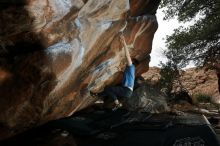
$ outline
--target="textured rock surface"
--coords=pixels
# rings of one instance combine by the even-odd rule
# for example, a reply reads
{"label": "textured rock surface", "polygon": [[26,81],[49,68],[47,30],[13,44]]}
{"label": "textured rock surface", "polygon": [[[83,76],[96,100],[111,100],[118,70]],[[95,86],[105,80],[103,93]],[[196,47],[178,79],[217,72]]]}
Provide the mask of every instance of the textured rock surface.
{"label": "textured rock surface", "polygon": [[153,37],[158,25],[155,15],[159,2],[154,0],[141,0],[137,3],[133,0],[98,0],[100,1],[87,0],[2,0],[0,6],[0,92],[0,137],[1,139],[17,133],[23,130],[46,122],[55,119],[68,116],[77,111],[93,103],[94,99],[89,96],[89,90],[97,91],[101,91],[104,86],[108,84],[114,84],[118,82],[125,64],[125,60],[119,40],[119,32],[125,26],[125,22],[127,22],[124,32],[125,39],[130,48],[130,55],[143,63],[137,67],[137,76],[148,70],[148,62],[145,61],[145,57],[150,54],[151,50]]}
{"label": "textured rock surface", "polygon": [[132,97],[128,100],[126,105],[129,110],[134,111],[144,112],[157,113],[161,113],[170,111],[170,110],[167,104],[166,97],[158,90],[149,86],[145,86],[147,85],[140,87],[134,91]]}
{"label": "textured rock surface", "polygon": [[[204,94],[209,95],[214,99],[211,99],[215,102],[219,102],[220,100],[220,96],[218,90],[218,79],[215,70],[210,70],[206,71],[203,69],[198,69],[192,68],[181,72],[181,78],[180,80],[184,88],[186,88],[189,92],[190,95],[200,94]],[[144,78],[148,80],[153,84],[157,84],[160,78],[160,69],[155,67],[154,68],[150,68],[148,72],[144,74],[143,73]],[[174,87],[177,91],[179,87],[179,86],[178,85]]]}

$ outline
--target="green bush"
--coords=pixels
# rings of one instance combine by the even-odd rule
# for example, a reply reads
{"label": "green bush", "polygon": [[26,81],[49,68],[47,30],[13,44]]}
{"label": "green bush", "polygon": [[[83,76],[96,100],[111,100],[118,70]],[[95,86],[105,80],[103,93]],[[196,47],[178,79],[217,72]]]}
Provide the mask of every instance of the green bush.
{"label": "green bush", "polygon": [[199,102],[207,102],[205,103],[210,102],[211,102],[211,96],[206,94],[200,93],[199,93],[195,95],[196,100]]}

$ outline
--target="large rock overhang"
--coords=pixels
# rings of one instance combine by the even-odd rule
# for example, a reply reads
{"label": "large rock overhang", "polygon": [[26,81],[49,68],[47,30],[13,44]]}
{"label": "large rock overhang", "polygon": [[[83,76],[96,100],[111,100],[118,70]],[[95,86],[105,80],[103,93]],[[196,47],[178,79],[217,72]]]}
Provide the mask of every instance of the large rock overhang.
{"label": "large rock overhang", "polygon": [[142,63],[137,68],[137,76],[148,70],[149,66],[149,56],[151,52],[154,34],[158,26],[155,14],[159,4],[160,0],[140,0],[137,2],[134,0],[102,0],[98,1],[86,0],[67,0],[63,1],[59,0],[1,0],[0,15],[1,20],[0,27],[0,114],[0,140],[20,132],[28,128],[42,124],[48,121],[68,116],[81,109],[93,103],[96,100],[89,95],[89,91],[100,91],[107,85],[118,83],[125,65],[125,59],[123,50],[119,40],[120,31],[124,29],[123,33],[127,42],[132,59],[136,59]]}

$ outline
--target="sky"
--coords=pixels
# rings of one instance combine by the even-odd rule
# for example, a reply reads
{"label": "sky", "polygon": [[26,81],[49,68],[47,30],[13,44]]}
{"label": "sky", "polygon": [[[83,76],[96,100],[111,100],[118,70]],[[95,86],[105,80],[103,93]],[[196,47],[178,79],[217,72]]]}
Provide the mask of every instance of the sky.
{"label": "sky", "polygon": [[179,22],[175,19],[167,20],[163,20],[164,14],[162,11],[162,9],[158,9],[156,16],[157,16],[158,25],[158,29],[155,34],[153,41],[152,51],[151,54],[151,58],[150,67],[157,66],[160,62],[161,61],[165,63],[167,59],[166,58],[163,54],[163,50],[167,49],[166,48],[165,41],[166,35],[170,35],[172,34],[174,29],[179,27],[180,26]]}
{"label": "sky", "polygon": [[[174,29],[175,29],[182,25],[185,27],[186,27],[193,24],[195,21],[188,22],[183,24],[184,23],[179,23],[177,19],[176,18],[168,20],[163,20],[164,16],[165,16],[163,12],[162,13],[162,9],[158,9],[156,15],[158,23],[158,28],[155,34],[153,41],[153,43],[151,55],[151,60],[149,66],[151,67],[155,66],[159,66],[159,65],[161,61],[164,63],[168,60],[166,58],[163,54],[163,51],[167,49],[165,44],[166,38],[167,35],[171,35],[174,31]],[[184,68],[185,69],[189,68],[194,67],[194,64],[191,62],[189,65]],[[198,16],[195,20],[199,19],[200,17]]]}

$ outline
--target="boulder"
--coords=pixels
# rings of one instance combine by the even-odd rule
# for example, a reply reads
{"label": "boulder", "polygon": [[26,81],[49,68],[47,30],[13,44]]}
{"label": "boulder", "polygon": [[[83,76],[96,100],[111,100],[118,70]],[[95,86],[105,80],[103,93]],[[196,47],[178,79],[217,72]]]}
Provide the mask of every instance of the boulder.
{"label": "boulder", "polygon": [[89,95],[89,91],[101,91],[106,85],[119,83],[123,68],[125,67],[125,59],[123,50],[119,40],[119,35],[122,30],[129,48],[131,57],[143,62],[137,68],[137,76],[148,70],[148,63],[145,58],[150,54],[152,47],[152,41],[158,26],[155,14],[160,1],[158,0],[140,0],[137,4],[135,0],[106,0],[102,1],[82,0],[1,0],[0,5],[0,16],[1,20],[0,27],[0,100],[0,140],[30,128],[61,117],[67,117],[80,110],[94,103],[95,99]]}
{"label": "boulder", "polygon": [[125,106],[130,110],[133,111],[144,112],[157,113],[161,113],[170,111],[170,110],[167,104],[167,99],[158,89],[150,87],[150,86],[145,85],[145,86],[140,87],[135,90],[134,91],[132,97],[128,99]]}

